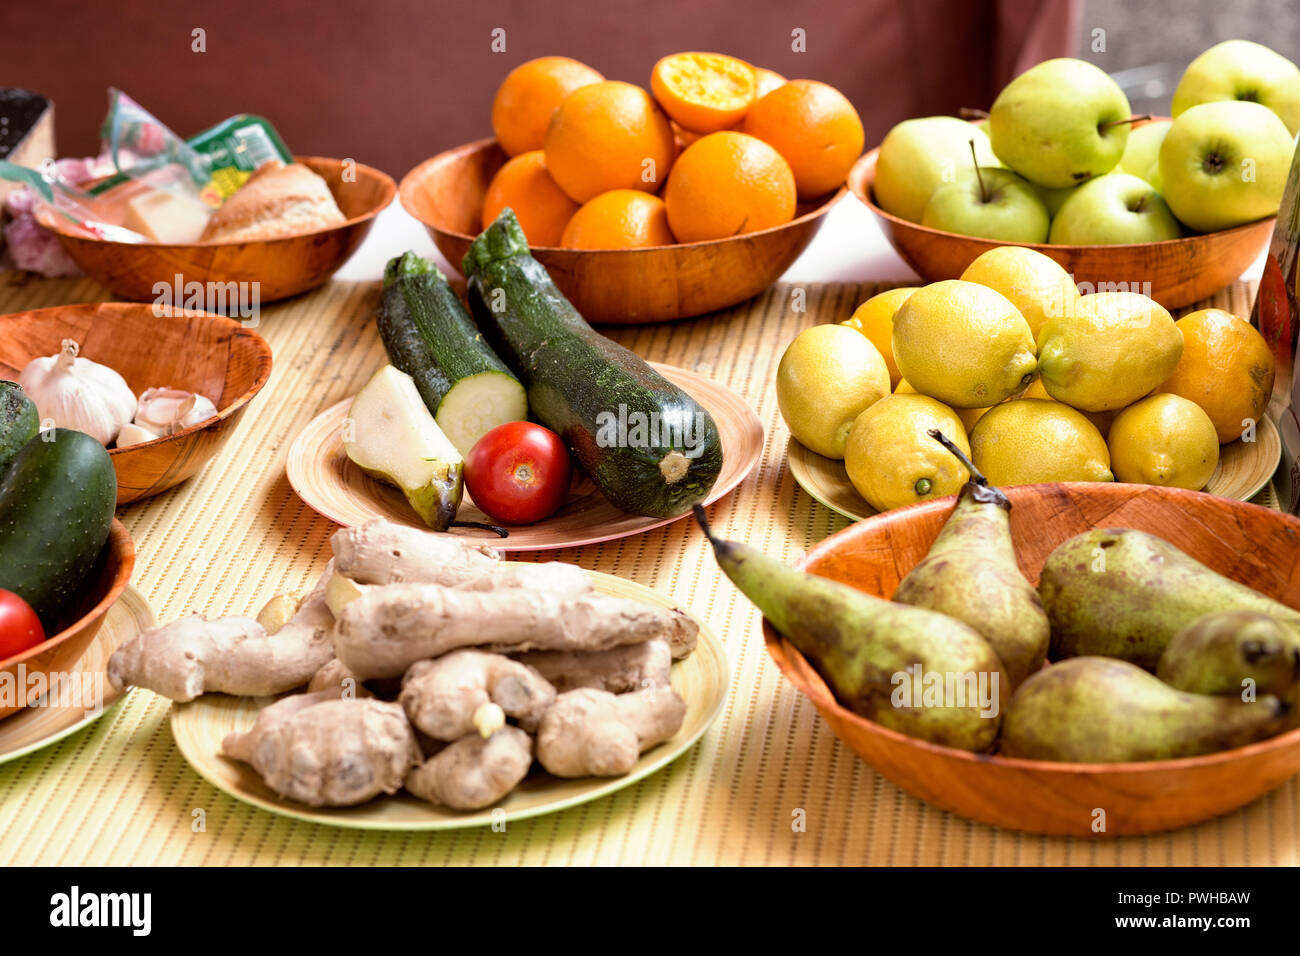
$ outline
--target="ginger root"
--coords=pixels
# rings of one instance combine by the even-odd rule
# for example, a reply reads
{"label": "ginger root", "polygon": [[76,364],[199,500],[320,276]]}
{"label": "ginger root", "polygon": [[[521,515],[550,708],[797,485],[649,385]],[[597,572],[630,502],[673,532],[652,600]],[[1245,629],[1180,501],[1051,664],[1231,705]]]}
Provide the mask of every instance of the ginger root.
{"label": "ginger root", "polygon": [[401,788],[411,768],[423,759],[413,732],[399,704],[367,699],[339,700],[334,690],[287,697],[263,709],[250,732],[229,734],[223,742],[223,753],[252,765],[269,787],[281,796],[311,806],[350,806],[367,801],[383,793],[395,793]]}
{"label": "ginger root", "polygon": [[417,661],[406,671],[399,700],[413,725],[434,739],[454,741],[476,731],[483,737],[489,737],[504,725],[506,716],[516,719],[525,730],[534,730],[556,697],[556,690],[533,668],[503,656],[474,650],[458,650],[433,660]]}
{"label": "ginger root", "polygon": [[334,651],[343,664],[362,679],[397,676],[418,660],[437,657],[457,648],[475,646],[497,651],[558,650],[598,650],[660,638],[679,643],[696,634],[699,628],[684,612],[593,592],[576,595],[560,595],[517,588],[482,591],[463,590],[418,583],[402,583],[370,588],[343,608],[334,628]]}
{"label": "ginger root", "polygon": [[656,686],[667,686],[670,681],[672,658],[667,641],[652,640],[641,643],[600,651],[535,651],[519,655],[516,660],[535,669],[561,693],[585,687],[621,694]]}
{"label": "ginger root", "polygon": [[668,687],[655,687],[619,696],[589,687],[561,694],[542,720],[537,735],[537,758],[547,771],[558,777],[619,776],[632,770],[642,752],[677,733],[684,719],[686,703]]}
{"label": "ginger root", "polygon": [[114,652],[107,666],[110,682],[118,689],[131,685],[145,687],[181,703],[207,692],[221,692],[241,696],[274,695],[302,686],[333,656],[331,634],[333,619],[324,601],[324,586],[333,569],[328,567],[325,575],[290,620],[271,635],[254,619],[237,616],[208,620],[197,614],[183,617],[167,625],[146,631]]}
{"label": "ginger root", "polygon": [[500,569],[498,552],[455,536],[424,531],[378,518],[362,525],[339,530],[330,538],[336,569],[342,575],[362,585],[388,584],[402,581],[436,583],[451,587],[491,576]]}
{"label": "ginger root", "polygon": [[307,692],[312,693],[324,690],[334,690],[336,696],[346,699],[357,697],[370,697],[374,695],[336,658],[332,658],[321,667],[311,679],[307,687]]}
{"label": "ginger root", "polygon": [[406,789],[421,799],[460,810],[472,810],[492,806],[514,789],[527,774],[532,763],[533,742],[529,735],[517,727],[507,726],[485,739],[476,733],[462,738],[450,744],[410,773],[406,781]]}

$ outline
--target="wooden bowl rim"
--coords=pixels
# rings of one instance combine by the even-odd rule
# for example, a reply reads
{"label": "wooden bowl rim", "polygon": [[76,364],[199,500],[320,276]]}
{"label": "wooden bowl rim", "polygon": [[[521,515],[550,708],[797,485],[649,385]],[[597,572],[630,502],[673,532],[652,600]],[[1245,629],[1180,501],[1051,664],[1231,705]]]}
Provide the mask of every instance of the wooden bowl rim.
{"label": "wooden bowl rim", "polygon": [[885,211],[872,201],[871,194],[874,183],[875,166],[880,147],[876,147],[859,158],[849,172],[846,184],[855,197],[879,218],[905,230],[950,240],[955,239],[989,244],[993,246],[1015,246],[1029,248],[1046,254],[1051,250],[1058,250],[1073,256],[1094,254],[1099,250],[1139,250],[1191,245],[1203,241],[1209,243],[1218,238],[1251,231],[1276,223],[1277,214],[1226,229],[1153,242],[1080,245],[1014,242],[967,235],[940,230],[903,219]]}
{"label": "wooden bowl rim", "polygon": [[261,335],[228,317],[200,310],[178,309],[170,306],[162,307],[165,311],[161,316],[154,310],[159,307],[146,303],[124,302],[98,302],[49,307],[12,313],[0,317],[0,322],[20,316],[39,316],[43,313],[95,310],[105,306],[140,308],[150,309],[156,317],[169,319],[194,318],[210,321],[214,320],[232,325],[232,340],[241,339],[255,351],[258,365],[256,378],[249,388],[223,408],[218,408],[217,414],[174,433],[121,448],[106,449],[111,457],[147,448],[158,447],[210,428],[232,416],[251,401],[269,380],[273,364],[272,348]]}
{"label": "wooden bowl rim", "polygon": [[[761,623],[766,649],[786,678],[820,710],[830,710],[837,718],[875,736],[946,759],[1031,772],[1067,776],[1118,776],[1169,771],[1201,769],[1300,744],[1300,727],[1245,746],[1197,756],[1162,760],[1104,763],[1086,763],[1037,760],[973,752],[940,745],[893,730],[861,716],[838,703],[819,675],[816,685],[806,681],[795,661],[816,675],[812,664],[763,617]],[[909,520],[909,516],[935,511],[949,512],[955,507],[956,495],[900,507],[856,522],[817,543],[793,565],[800,570],[838,550],[839,546],[864,534],[868,525]],[[1300,518],[1254,504],[1186,490],[1150,486],[1142,493],[1164,498],[1186,499],[1187,509],[1195,509],[1206,500],[1236,508],[1254,509],[1284,523],[1291,523],[1300,534]],[[1006,490],[1013,499],[1042,493],[1044,489],[1064,489],[1094,497],[1107,497],[1116,487],[1089,482],[1067,482],[1017,486]]]}
{"label": "wooden bowl rim", "polygon": [[75,622],[41,643],[18,654],[0,661],[0,671],[8,669],[54,649],[97,618],[104,616],[121,595],[130,582],[134,566],[136,553],[134,544],[127,529],[118,518],[114,517],[111,524],[107,545],[116,563],[114,577],[106,593],[95,606]]}
{"label": "wooden bowl rim", "polygon": [[[772,235],[786,229],[812,222],[824,215],[849,192],[849,187],[846,181],[816,207],[786,223],[760,230],[717,239],[632,248],[578,249],[559,246],[529,246],[535,252],[567,254],[577,256],[589,254],[630,256],[654,251],[704,248],[743,239],[752,239]],[[423,183],[431,169],[463,155],[479,152],[497,144],[495,138],[490,137],[467,143],[442,152],[418,164],[403,177],[398,188],[399,201],[405,211],[427,228],[444,235],[471,243],[481,232],[473,235],[445,228],[423,218],[415,208],[413,194]],[[456,268],[460,269],[460,263],[453,263]]]}
{"label": "wooden bowl rim", "polygon": [[[163,249],[192,248],[216,248],[228,246],[287,243],[306,237],[342,230],[371,220],[391,204],[396,194],[396,184],[392,178],[381,170],[353,160],[356,170],[384,186],[380,201],[371,209],[347,220],[308,231],[273,238],[246,240],[211,240],[188,243],[128,242],[89,236],[70,230],[66,221],[49,213],[43,206],[37,206],[35,214],[39,225],[63,237],[84,242],[132,248]],[[306,165],[312,162],[331,163],[343,163],[342,159],[294,154],[294,161]]]}

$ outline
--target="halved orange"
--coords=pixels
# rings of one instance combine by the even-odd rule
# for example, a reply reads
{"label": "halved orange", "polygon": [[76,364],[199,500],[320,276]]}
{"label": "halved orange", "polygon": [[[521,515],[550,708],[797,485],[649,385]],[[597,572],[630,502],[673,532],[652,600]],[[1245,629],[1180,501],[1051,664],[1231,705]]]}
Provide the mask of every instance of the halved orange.
{"label": "halved orange", "polygon": [[656,99],[668,115],[684,129],[697,133],[709,133],[732,127],[743,118],[756,97],[757,79],[754,67],[737,58],[715,53],[688,52],[665,56],[652,69],[651,88]]}

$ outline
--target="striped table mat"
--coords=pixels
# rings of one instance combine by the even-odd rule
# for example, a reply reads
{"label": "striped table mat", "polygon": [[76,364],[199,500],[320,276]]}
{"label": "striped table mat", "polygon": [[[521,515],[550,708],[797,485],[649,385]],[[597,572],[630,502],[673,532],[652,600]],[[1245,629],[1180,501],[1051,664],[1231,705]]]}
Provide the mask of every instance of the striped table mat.
{"label": "striped table mat", "polygon": [[[50,747],[0,767],[0,864],[278,864],[1028,864],[1295,864],[1300,843],[1300,784],[1295,780],[1239,812],[1180,832],[1143,838],[1080,840],[1034,837],[975,824],[923,804],[882,778],[836,739],[809,704],[786,683],[765,653],[757,613],[719,573],[691,521],[682,521],[638,536],[545,555],[627,578],[664,592],[702,616],[725,644],[733,675],[724,712],[698,745],[670,767],[615,795],[559,813],[512,823],[502,833],[486,828],[440,833],[364,833],[289,820],[242,804],[210,786],[178,754],[167,723],[168,701],[139,689],[100,722]],[[277,592],[305,589],[324,567],[333,526],[299,501],[283,475],[288,445],[315,413],[356,391],[384,357],[372,323],[379,285],[334,282],[307,296],[263,309],[259,330],[274,348],[275,371],[228,445],[197,477],[175,490],[120,512],[139,549],[134,584],[163,622],[187,612],[247,614]],[[874,285],[828,284],[776,287],[748,303],[704,319],[614,331],[614,337],[646,358],[694,369],[730,386],[752,403],[766,430],[763,458],[742,485],[712,510],[719,531],[789,560],[846,523],[798,489],[783,462],[787,438],[771,384],[782,348],[806,325],[846,318]],[[0,312],[103,299],[103,290],[88,280],[20,280],[0,274]],[[1212,303],[1247,315],[1254,291],[1237,284]],[[801,833],[790,825],[798,809],[807,821]]]}

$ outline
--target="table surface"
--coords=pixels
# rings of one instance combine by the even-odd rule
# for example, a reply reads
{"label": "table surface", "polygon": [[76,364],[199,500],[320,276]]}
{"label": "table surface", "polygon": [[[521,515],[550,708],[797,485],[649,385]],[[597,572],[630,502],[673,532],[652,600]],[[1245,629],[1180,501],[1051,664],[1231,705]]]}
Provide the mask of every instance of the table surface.
{"label": "table surface", "polygon": [[[23,864],[1052,864],[1085,865],[1197,864],[1295,864],[1300,846],[1300,784],[1294,779],[1242,811],[1173,833],[1140,838],[1066,839],[999,831],[934,809],[893,786],[838,741],[808,702],[785,681],[764,650],[757,612],[719,572],[693,523],[684,520],[632,538],[535,556],[623,576],[669,595],[704,618],[725,646],[733,674],[724,712],[699,743],[670,767],[612,796],[562,812],[510,824],[503,833],[486,828],[440,833],[379,833],[344,830],[286,819],[240,803],[209,785],[181,758],[168,728],[169,701],[139,689],[97,723],[46,749],[0,766],[0,865]],[[177,489],[120,511],[139,549],[134,583],[162,622],[193,611],[210,615],[253,612],[274,594],[308,588],[327,560],[333,525],[303,504],[288,486],[283,469],[290,442],[317,412],[355,392],[384,358],[373,324],[379,263],[404,247],[429,252],[429,242],[392,209],[345,274],[314,293],[263,309],[259,330],[274,348],[275,370],[227,446],[199,475]],[[739,487],[710,510],[718,531],[789,561],[846,523],[798,489],[784,463],[787,432],[779,417],[772,382],[781,350],[803,327],[844,318],[879,286],[859,282],[816,282],[804,256],[783,283],[741,306],[693,321],[614,330],[611,335],[646,358],[694,369],[731,387],[753,405],[766,431],[762,460]],[[821,267],[861,279],[863,241],[877,278],[909,279],[907,268],[852,228],[852,205],[817,240]],[[0,274],[0,312],[106,298],[91,280],[26,281]],[[1215,304],[1248,313],[1253,290],[1240,282],[1216,297]],[[807,311],[792,311],[791,281],[805,289]]]}

